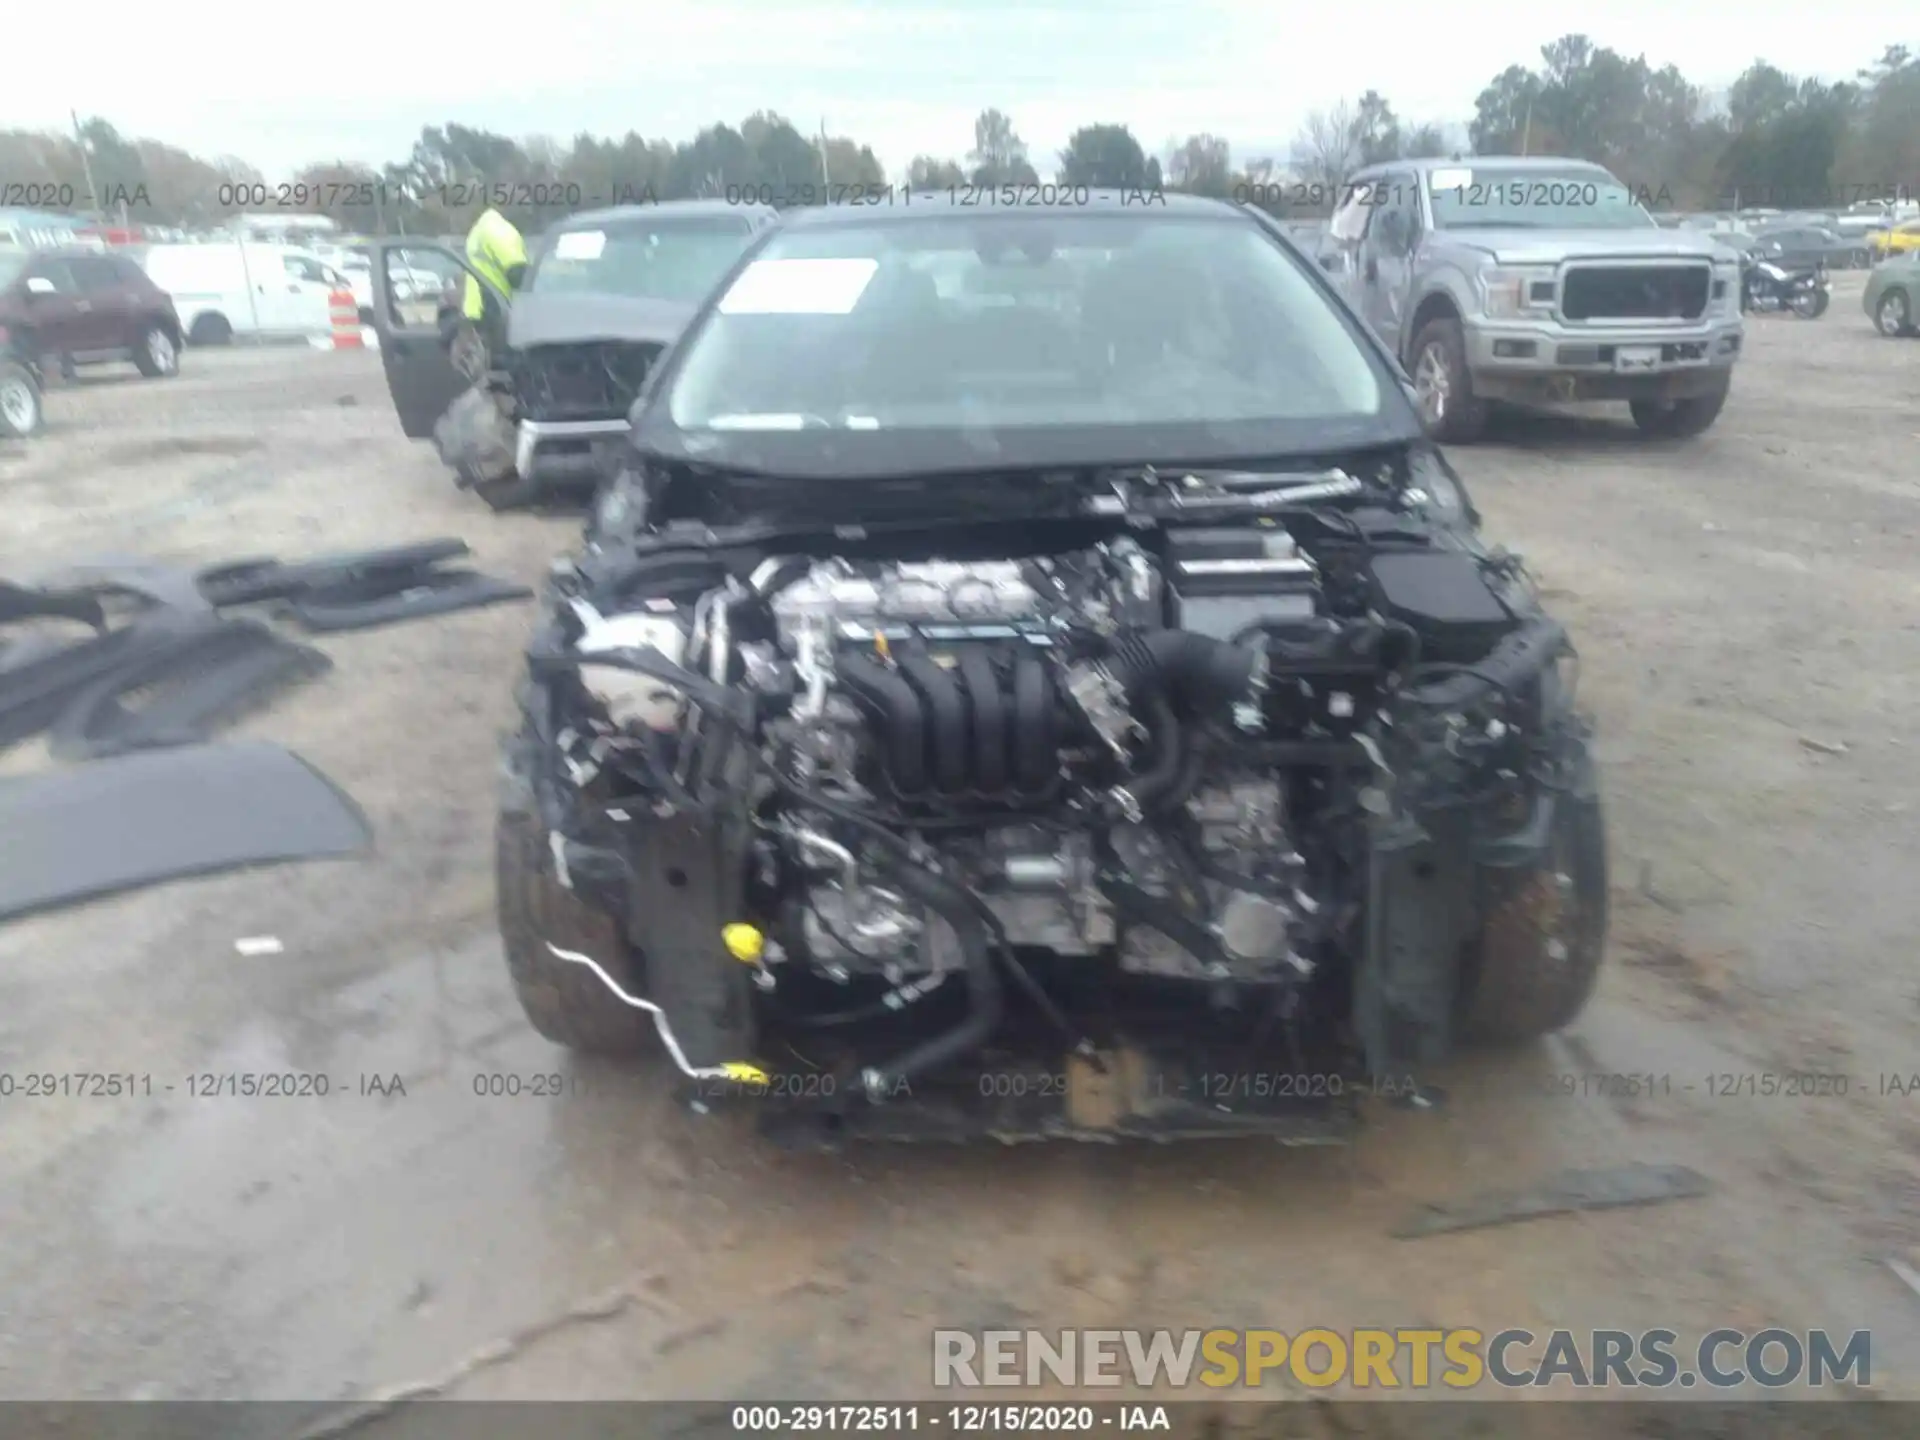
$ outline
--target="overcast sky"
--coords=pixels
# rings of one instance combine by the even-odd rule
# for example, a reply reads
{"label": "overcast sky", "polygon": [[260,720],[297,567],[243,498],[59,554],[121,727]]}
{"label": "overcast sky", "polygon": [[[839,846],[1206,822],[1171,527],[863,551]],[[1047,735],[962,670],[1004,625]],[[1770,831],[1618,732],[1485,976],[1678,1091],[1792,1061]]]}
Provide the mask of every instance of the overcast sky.
{"label": "overcast sky", "polygon": [[1127,123],[1151,153],[1188,134],[1208,130],[1231,140],[1236,160],[1284,152],[1308,112],[1375,87],[1405,120],[1465,122],[1484,83],[1509,64],[1537,64],[1539,46],[1571,30],[1720,88],[1756,57],[1798,73],[1844,78],[1898,40],[1919,40],[1919,10],[1885,0],[1852,0],[1833,22],[1810,23],[1806,7],[1679,0],[1479,0],[1466,8],[1409,0],[867,0],[551,1],[491,8],[349,0],[293,9],[227,0],[172,0],[100,13],[48,3],[11,6],[0,127],[64,127],[70,109],[107,116],[123,133],[160,138],[203,155],[238,154],[276,179],[312,160],[386,161],[404,156],[421,127],[453,119],[517,136],[627,133],[682,141],[705,125],[771,107],[808,131],[820,124],[869,144],[893,173],[919,152],[957,158],[970,148],[972,118],[988,105],[1010,113],[1043,175],[1073,128],[1093,122]]}

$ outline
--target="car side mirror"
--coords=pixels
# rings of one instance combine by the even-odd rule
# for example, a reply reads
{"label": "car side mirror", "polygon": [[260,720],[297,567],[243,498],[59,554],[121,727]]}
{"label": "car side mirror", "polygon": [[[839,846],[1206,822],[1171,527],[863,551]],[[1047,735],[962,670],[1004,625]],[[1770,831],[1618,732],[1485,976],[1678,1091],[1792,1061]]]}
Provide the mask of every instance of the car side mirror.
{"label": "car side mirror", "polygon": [[50,296],[58,293],[52,281],[43,276],[28,277],[26,284],[27,294],[38,296]]}

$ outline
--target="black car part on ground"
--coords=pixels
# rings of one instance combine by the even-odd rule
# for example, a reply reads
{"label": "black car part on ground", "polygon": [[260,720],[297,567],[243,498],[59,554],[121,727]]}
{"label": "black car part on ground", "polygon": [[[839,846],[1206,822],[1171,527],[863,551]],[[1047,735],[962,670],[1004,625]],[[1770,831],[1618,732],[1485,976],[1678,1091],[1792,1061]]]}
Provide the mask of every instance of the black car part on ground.
{"label": "black car part on ground", "polygon": [[15,662],[12,651],[0,656],[0,750],[28,739],[55,722],[78,693],[144,656],[170,647],[186,619],[163,611],[138,624],[128,625],[50,650],[37,647]]}
{"label": "black car part on ground", "polygon": [[429,569],[441,561],[463,557],[470,553],[467,543],[457,538],[449,537],[379,550],[342,553],[290,564],[268,557],[229,562],[199,570],[194,578],[200,594],[212,605],[224,607],[297,597],[314,590],[356,584],[388,584],[402,588],[405,578]]}
{"label": "black car part on ground", "polygon": [[532,588],[467,570],[432,570],[408,574],[406,586],[395,590],[393,576],[384,574],[343,584],[316,586],[288,602],[287,611],[310,633],[332,633],[365,629],[429,616],[531,598]]}
{"label": "black car part on ground", "polygon": [[187,746],[109,759],[48,774],[0,779],[0,920],[179,878],[268,863],[352,855],[367,849],[372,833],[357,806],[329,780],[295,754],[267,743]]}
{"label": "black car part on ground", "polygon": [[[97,634],[64,644],[40,633],[0,649],[0,750],[55,726],[57,755],[83,758],[192,741],[255,702],[326,669],[326,656],[277,637],[260,622],[221,615],[226,608],[274,603],[315,633],[359,629],[528,597],[528,589],[467,570],[438,570],[439,562],[469,553],[464,541],[446,538],[372,551],[344,553],[296,563],[253,557],[189,571],[124,557],[61,566],[32,588],[0,582],[0,621],[66,617],[94,626]],[[132,713],[122,697],[159,686],[167,693]],[[136,606],[122,624],[108,628],[130,598]]]}
{"label": "black car part on ground", "polygon": [[[138,750],[196,743],[215,729],[291,688],[329,671],[332,662],[321,651],[285,640],[256,620],[219,616],[165,629],[165,639],[123,662],[75,695],[51,727],[48,747],[57,758],[72,760],[98,759]],[[138,708],[129,708],[125,698],[138,691],[144,698]]]}
{"label": "black car part on ground", "polygon": [[[1112,506],[1106,476],[1089,502],[999,517],[982,488],[968,513],[915,518],[671,521],[609,539],[556,577],[552,610],[529,656],[516,813],[537,815],[551,842],[553,901],[611,917],[627,936],[626,964],[696,1066],[726,1065],[787,1046],[840,1084],[798,1092],[850,1131],[912,1132],[915,1119],[871,1115],[903,1096],[932,1135],[1272,1133],[1326,1139],[1338,1126],[1341,1092],[1208,1095],[1207,1075],[1248,1070],[1407,1082],[1471,1030],[1506,1036],[1565,1023],[1590,987],[1604,929],[1604,848],[1587,738],[1559,675],[1570,650],[1515,558],[1482,546],[1467,523],[1434,519],[1391,456],[1354,477],[1321,473],[1241,485],[1142,481]],[[1120,939],[1084,952],[1012,935],[995,904],[995,843],[1028,874],[1062,875],[1084,834],[1090,868],[1070,893],[1113,914]],[[947,962],[885,944],[888,972],[822,915],[830,965],[809,936],[823,886],[846,897],[887,891],[952,938]],[[1241,785],[1272,788],[1284,825],[1264,848],[1205,842],[1247,821]],[[969,1090],[968,1068],[1011,1076],[1032,1044],[1069,1054],[1068,1077],[1044,1062],[1022,1095]],[[1224,903],[1256,930],[1284,906],[1285,951],[1227,947]],[[1166,970],[1073,957],[1121,951],[1143,930],[1185,957]],[[770,962],[743,966],[722,932],[743,923],[769,941]],[[541,983],[536,954],[515,964],[515,984]],[[1564,945],[1555,894],[1575,891]],[[834,711],[814,682],[828,653]],[[571,1022],[535,1022],[566,1044]]]}
{"label": "black car part on ground", "polygon": [[103,632],[107,627],[107,617],[98,596],[86,591],[63,591],[24,587],[0,579],[0,624],[26,619],[61,618],[73,620]]}

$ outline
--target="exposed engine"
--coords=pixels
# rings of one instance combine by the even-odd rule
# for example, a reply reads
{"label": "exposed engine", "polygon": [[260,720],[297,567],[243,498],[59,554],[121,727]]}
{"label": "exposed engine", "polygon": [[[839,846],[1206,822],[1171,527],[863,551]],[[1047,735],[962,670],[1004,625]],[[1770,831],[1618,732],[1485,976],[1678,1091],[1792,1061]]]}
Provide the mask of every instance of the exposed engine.
{"label": "exposed engine", "polygon": [[[793,1005],[897,1016],[954,987],[967,991],[964,1016],[906,1054],[860,1072],[870,1097],[978,1048],[999,1024],[1008,977],[1074,1042],[1089,1045],[1089,1024],[1056,997],[1122,976],[1280,1024],[1292,1043],[1316,1006],[1332,1029],[1349,1016],[1376,1053],[1403,1045],[1408,1021],[1443,1028],[1475,883],[1455,815],[1492,806],[1506,826],[1522,825],[1542,768],[1567,760],[1563,712],[1541,698],[1565,635],[1538,613],[1517,564],[1409,529],[1404,519],[1378,509],[1373,518],[1161,525],[1038,525],[998,555],[875,557],[872,542],[829,554],[661,545],[597,589],[575,593],[535,673],[574,677],[580,702],[553,736],[566,787],[610,823],[554,825],[560,863],[586,877],[600,854],[628,877],[614,902],[657,954],[680,924],[708,952],[725,924],[746,920],[767,942],[744,959],[762,995],[805,995]],[[683,1002],[688,1031],[731,1011],[723,997]],[[656,848],[636,861],[631,826]]]}

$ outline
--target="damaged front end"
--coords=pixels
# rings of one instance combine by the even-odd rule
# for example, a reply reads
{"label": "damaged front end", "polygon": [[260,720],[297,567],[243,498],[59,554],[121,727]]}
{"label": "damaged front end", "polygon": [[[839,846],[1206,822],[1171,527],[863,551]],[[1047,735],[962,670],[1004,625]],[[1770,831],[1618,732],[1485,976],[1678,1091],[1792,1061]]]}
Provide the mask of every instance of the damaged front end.
{"label": "damaged front end", "polygon": [[538,344],[516,351],[511,364],[512,386],[518,414],[514,456],[517,471],[524,477],[593,483],[609,473],[612,456],[620,449],[629,431],[628,414],[651,368],[664,349],[664,340],[621,340]]}
{"label": "damaged front end", "polygon": [[572,1044],[579,1027],[545,1024],[529,990],[563,975],[604,1007],[644,1015],[689,1085],[705,1100],[754,1099],[768,1123],[811,1137],[1166,1139],[1258,1134],[1304,1143],[1341,1138],[1362,1095],[1418,1096],[1423,1074],[1463,1037],[1511,1038],[1564,1024],[1586,999],[1604,935],[1604,846],[1585,729],[1572,710],[1570,649],[1517,563],[1425,513],[1400,457],[1375,473],[1264,477],[1258,494],[1196,478],[1019,521],[877,527],[667,525],[560,566],[522,695],[523,729],[508,750],[505,816],[539,838],[541,879],[605,926],[508,938],[510,963],[536,1026]]}

